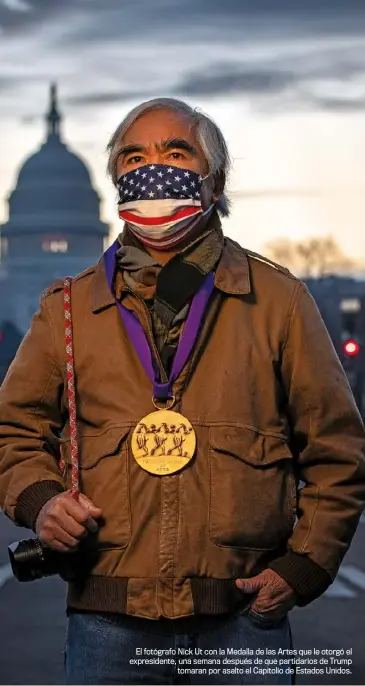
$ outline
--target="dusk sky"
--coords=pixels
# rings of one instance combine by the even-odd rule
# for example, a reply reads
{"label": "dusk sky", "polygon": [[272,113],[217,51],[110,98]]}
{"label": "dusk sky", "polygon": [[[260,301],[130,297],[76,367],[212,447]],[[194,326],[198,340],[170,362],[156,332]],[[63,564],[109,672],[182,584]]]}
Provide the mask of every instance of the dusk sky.
{"label": "dusk sky", "polygon": [[277,238],[299,239],[332,234],[348,255],[365,261],[365,0],[305,0],[283,0],[0,0],[0,223],[7,218],[6,198],[15,183],[20,164],[41,145],[45,135],[44,114],[48,106],[50,82],[57,81],[60,110],[63,116],[62,139],[88,163],[95,186],[103,197],[102,218],[112,224],[112,238],[123,228],[116,211],[116,194],[105,172],[106,158],[105,147],[114,129],[129,110],[144,100],[159,96],[178,97],[201,109],[215,120],[225,135],[234,164],[228,187],[233,201],[233,213],[223,224],[225,233],[250,249],[265,253],[265,244]]}

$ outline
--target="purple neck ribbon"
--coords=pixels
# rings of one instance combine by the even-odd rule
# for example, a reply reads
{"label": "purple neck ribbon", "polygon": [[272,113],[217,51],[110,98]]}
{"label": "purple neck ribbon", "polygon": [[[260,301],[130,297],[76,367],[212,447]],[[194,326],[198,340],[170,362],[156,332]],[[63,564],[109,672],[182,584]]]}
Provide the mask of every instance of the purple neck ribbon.
{"label": "purple neck ribbon", "polygon": [[[157,363],[152,353],[145,333],[136,313],[129,310],[116,300],[116,303],[133,346],[148,376],[153,384],[154,396],[159,402],[167,401],[173,397],[172,390],[172,385],[182,370],[195,344],[201,323],[211,294],[214,288],[214,272],[210,272],[200,288],[193,297],[183,331],[176,351],[168,381],[164,384],[160,380],[160,375]],[[104,253],[104,261],[107,280],[111,293],[115,297],[113,285],[116,266],[115,257],[120,246],[117,239]]]}

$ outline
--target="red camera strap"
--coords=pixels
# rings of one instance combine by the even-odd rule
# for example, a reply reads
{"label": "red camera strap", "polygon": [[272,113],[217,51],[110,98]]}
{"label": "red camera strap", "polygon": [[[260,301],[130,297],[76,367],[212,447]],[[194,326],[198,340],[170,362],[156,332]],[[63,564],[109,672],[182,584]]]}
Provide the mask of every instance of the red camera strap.
{"label": "red camera strap", "polygon": [[[66,356],[66,375],[69,412],[71,455],[71,495],[77,500],[79,496],[79,455],[77,435],[76,407],[75,390],[75,379],[74,364],[73,341],[71,305],[71,289],[72,277],[66,277],[64,281],[64,310],[65,332]],[[60,463],[60,469],[64,475],[66,466],[64,460],[61,456]]]}

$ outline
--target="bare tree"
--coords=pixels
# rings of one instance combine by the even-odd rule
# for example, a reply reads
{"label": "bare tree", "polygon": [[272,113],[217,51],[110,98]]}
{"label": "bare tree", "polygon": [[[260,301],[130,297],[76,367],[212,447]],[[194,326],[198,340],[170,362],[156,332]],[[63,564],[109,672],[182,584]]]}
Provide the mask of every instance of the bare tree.
{"label": "bare tree", "polygon": [[306,241],[293,241],[289,239],[281,239],[271,242],[266,245],[266,251],[269,257],[289,268],[292,272],[299,272],[303,278],[313,277],[317,278],[330,273],[345,273],[360,265],[354,260],[345,255],[341,248],[331,236],[325,237],[311,238]]}
{"label": "bare tree", "polygon": [[280,238],[276,240],[266,244],[266,252],[273,260],[286,266],[290,264],[292,268],[296,260],[295,250],[295,246],[294,242],[290,239]]}
{"label": "bare tree", "polygon": [[347,272],[359,265],[357,262],[346,255],[332,237],[330,236],[320,239],[315,239],[314,250],[316,254],[316,276],[322,276],[329,272],[334,273],[340,273]]}

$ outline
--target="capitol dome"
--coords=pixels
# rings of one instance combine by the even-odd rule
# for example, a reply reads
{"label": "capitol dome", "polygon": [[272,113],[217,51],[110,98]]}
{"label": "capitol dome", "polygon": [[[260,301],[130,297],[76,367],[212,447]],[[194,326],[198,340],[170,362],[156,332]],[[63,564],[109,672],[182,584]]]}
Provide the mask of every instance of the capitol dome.
{"label": "capitol dome", "polygon": [[58,109],[56,86],[52,85],[50,91],[50,102],[46,118],[46,136],[38,150],[26,159],[19,170],[15,187],[9,195],[9,219],[0,228],[0,287],[7,297],[0,298],[0,320],[12,322],[20,332],[25,333],[32,317],[38,308],[40,294],[56,279],[73,276],[99,261],[109,242],[109,225],[100,219],[100,198],[92,183],[91,175],[85,162],[71,150],[61,136],[61,116]]}
{"label": "capitol dome", "polygon": [[68,178],[78,185],[85,185],[89,186],[91,183],[90,175],[86,166],[80,158],[68,149],[67,145],[57,136],[53,135],[49,135],[47,141],[41,146],[40,150],[33,154],[24,162],[17,179],[17,188],[25,189],[31,186],[35,186],[40,182],[49,184],[50,182],[55,183]]}
{"label": "capitol dome", "polygon": [[61,119],[57,103],[56,87],[52,84],[50,95],[50,106],[46,118],[46,139],[37,152],[33,153],[23,164],[18,174],[15,188],[9,196],[9,222],[3,228],[2,234],[8,236],[15,231],[24,233],[35,232],[51,227],[61,230],[72,230],[77,233],[91,231],[105,235],[109,232],[106,225],[100,221],[99,214],[100,198],[93,187],[89,171],[82,159],[70,150],[61,137],[60,127]]}

